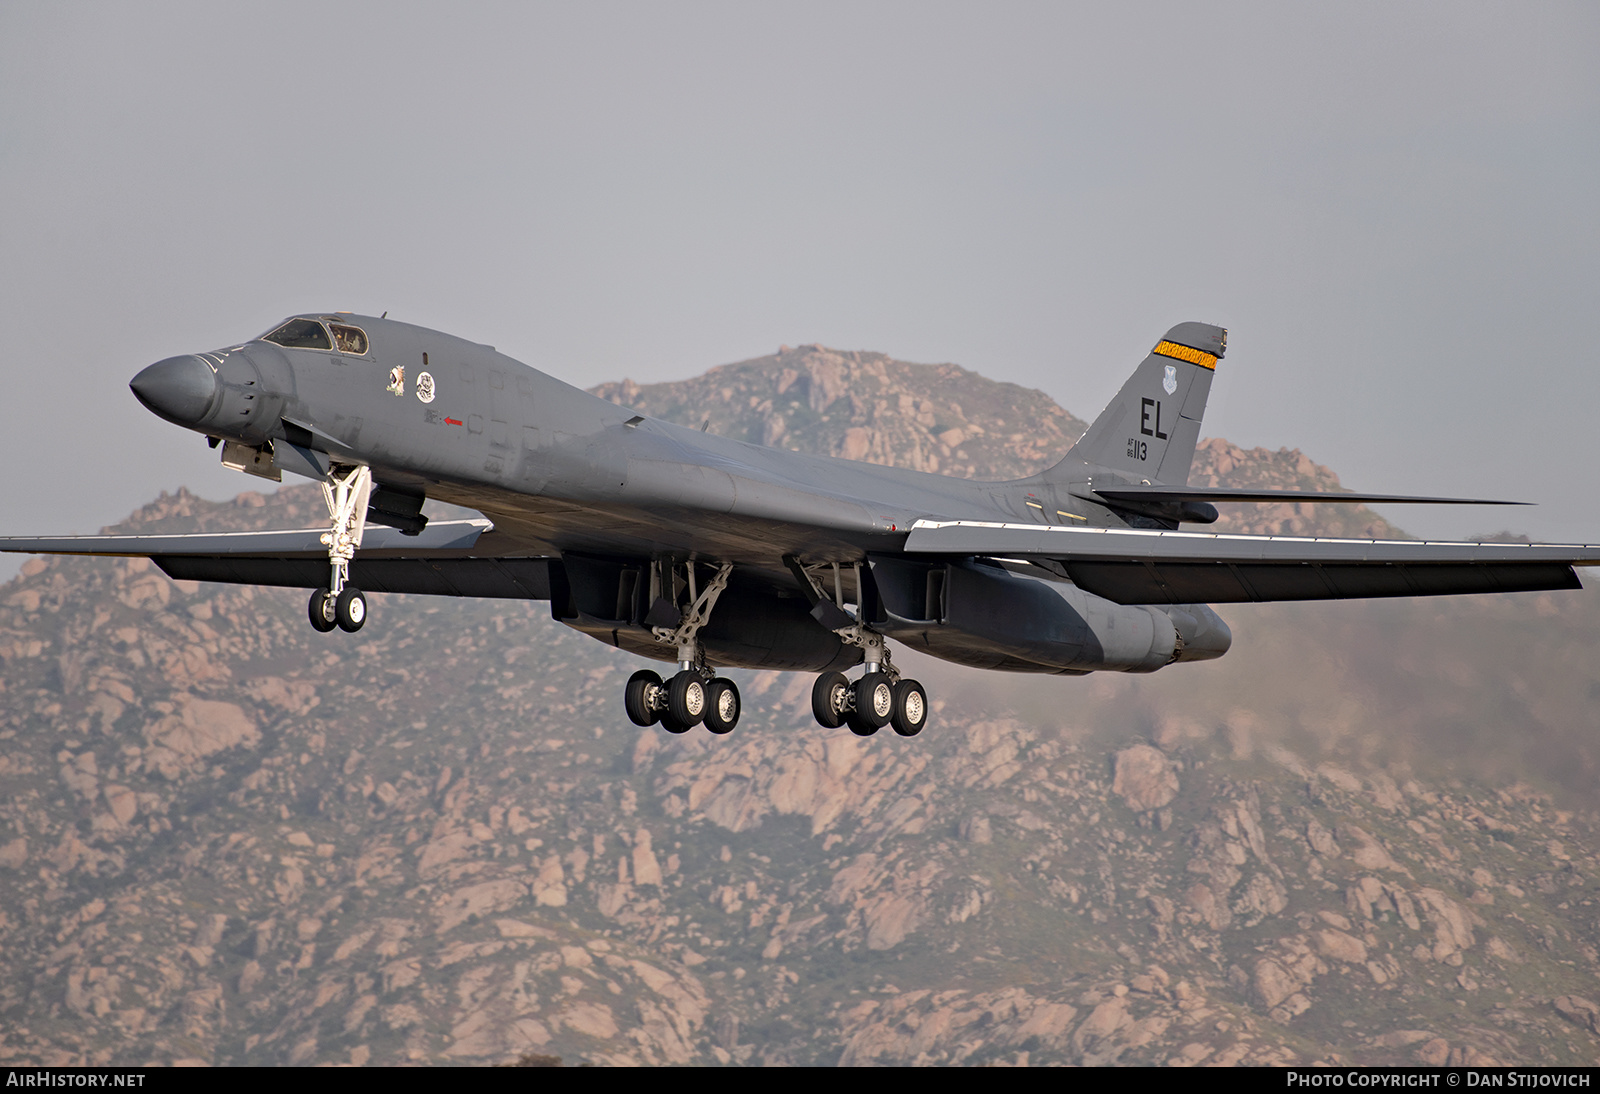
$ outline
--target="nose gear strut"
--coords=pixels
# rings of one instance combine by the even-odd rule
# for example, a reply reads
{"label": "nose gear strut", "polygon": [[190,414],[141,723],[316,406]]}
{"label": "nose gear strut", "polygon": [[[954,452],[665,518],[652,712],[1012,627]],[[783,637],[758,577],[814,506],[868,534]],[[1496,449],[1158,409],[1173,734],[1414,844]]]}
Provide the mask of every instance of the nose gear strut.
{"label": "nose gear strut", "polygon": [[362,541],[372,486],[371,469],[365,466],[359,466],[343,471],[336,470],[330,474],[331,480],[320,483],[330,518],[331,530],[321,536],[321,542],[327,547],[330,566],[329,584],[313,592],[308,608],[311,625],[319,631],[330,631],[336,626],[348,632],[358,631],[365,621],[367,613],[365,598],[360,590],[349,584],[349,565]]}

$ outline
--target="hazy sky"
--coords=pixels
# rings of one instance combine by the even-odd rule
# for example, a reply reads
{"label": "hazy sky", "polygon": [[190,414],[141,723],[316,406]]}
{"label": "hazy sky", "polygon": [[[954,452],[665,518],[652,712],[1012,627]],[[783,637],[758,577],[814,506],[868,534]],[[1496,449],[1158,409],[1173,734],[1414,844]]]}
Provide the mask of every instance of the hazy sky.
{"label": "hazy sky", "polygon": [[0,8],[0,339],[8,416],[0,534],[91,532],[180,483],[219,499],[261,483],[220,469],[202,440],[148,415],[125,387],[137,369],[161,357],[234,343],[301,309],[378,312],[476,339],[580,386],[608,379],[670,380],[803,341],[946,362],[1040,389],[1080,416],[1092,417],[1165,328],[1195,318],[1231,328],[1204,431],[1246,445],[1300,447],[1359,490],[1513,497],[1543,503],[1522,511],[1388,510],[1404,528],[1449,536],[1511,525],[1543,538],[1600,542],[1595,479],[1600,212],[1600,6],[1593,4],[602,4],[86,4],[7,1]]}

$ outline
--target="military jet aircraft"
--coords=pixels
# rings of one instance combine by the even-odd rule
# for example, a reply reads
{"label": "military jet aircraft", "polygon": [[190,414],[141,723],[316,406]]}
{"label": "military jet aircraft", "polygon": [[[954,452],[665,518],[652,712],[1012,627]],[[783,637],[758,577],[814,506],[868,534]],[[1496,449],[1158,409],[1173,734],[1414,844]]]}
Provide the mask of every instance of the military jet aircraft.
{"label": "military jet aircraft", "polygon": [[[135,375],[131,390],[157,416],[206,436],[225,466],[278,481],[284,471],[320,482],[330,517],[323,528],[266,532],[3,539],[0,551],[149,557],[172,578],[310,588],[309,621],[319,631],[357,631],[367,620],[367,591],[547,600],[555,620],[623,650],[677,665],[669,678],[641,669],[626,684],[623,706],[634,724],[729,733],[740,719],[739,690],[715,669],[730,666],[812,672],[815,720],[866,736],[889,724],[903,736],[918,734],[929,716],[927,691],[895,668],[888,639],[947,661],[1005,671],[1078,675],[1104,670],[1140,673],[1224,655],[1232,632],[1207,603],[1580,589],[1574,566],[1600,564],[1600,547],[1364,540],[1216,534],[1180,528],[1217,519],[1216,501],[1503,503],[1466,499],[1188,487],[1187,481],[1215,368],[1226,352],[1225,329],[1183,322],[1162,337],[1105,410],[1056,466],[1015,482],[980,482],[768,448],[674,425],[600,399],[481,345],[398,321],[343,313],[298,315],[230,348],[163,359]],[[483,518],[431,521],[421,512],[428,497],[477,510]]]}

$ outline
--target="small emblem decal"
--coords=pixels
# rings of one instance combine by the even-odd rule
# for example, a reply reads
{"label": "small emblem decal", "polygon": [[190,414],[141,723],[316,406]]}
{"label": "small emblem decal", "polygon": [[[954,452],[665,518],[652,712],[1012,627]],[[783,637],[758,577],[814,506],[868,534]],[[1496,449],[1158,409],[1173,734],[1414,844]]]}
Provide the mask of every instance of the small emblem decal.
{"label": "small emblem decal", "polygon": [[430,372],[423,371],[416,377],[416,394],[421,403],[428,404],[434,401],[436,395],[435,382]]}
{"label": "small emblem decal", "polygon": [[1174,393],[1177,387],[1176,372],[1176,367],[1168,364],[1165,368],[1165,374],[1162,383],[1163,388],[1169,395]]}
{"label": "small emblem decal", "polygon": [[403,366],[396,366],[390,370],[388,382],[386,390],[397,396],[403,396],[405,384],[405,371]]}

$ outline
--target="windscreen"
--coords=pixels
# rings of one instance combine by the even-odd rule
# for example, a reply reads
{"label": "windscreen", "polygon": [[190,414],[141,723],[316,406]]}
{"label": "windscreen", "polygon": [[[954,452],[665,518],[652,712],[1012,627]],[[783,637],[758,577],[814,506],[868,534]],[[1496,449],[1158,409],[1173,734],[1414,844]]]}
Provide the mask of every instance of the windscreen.
{"label": "windscreen", "polygon": [[332,343],[326,330],[321,323],[306,319],[291,319],[264,336],[263,340],[288,348],[305,348],[323,350],[331,350]]}

